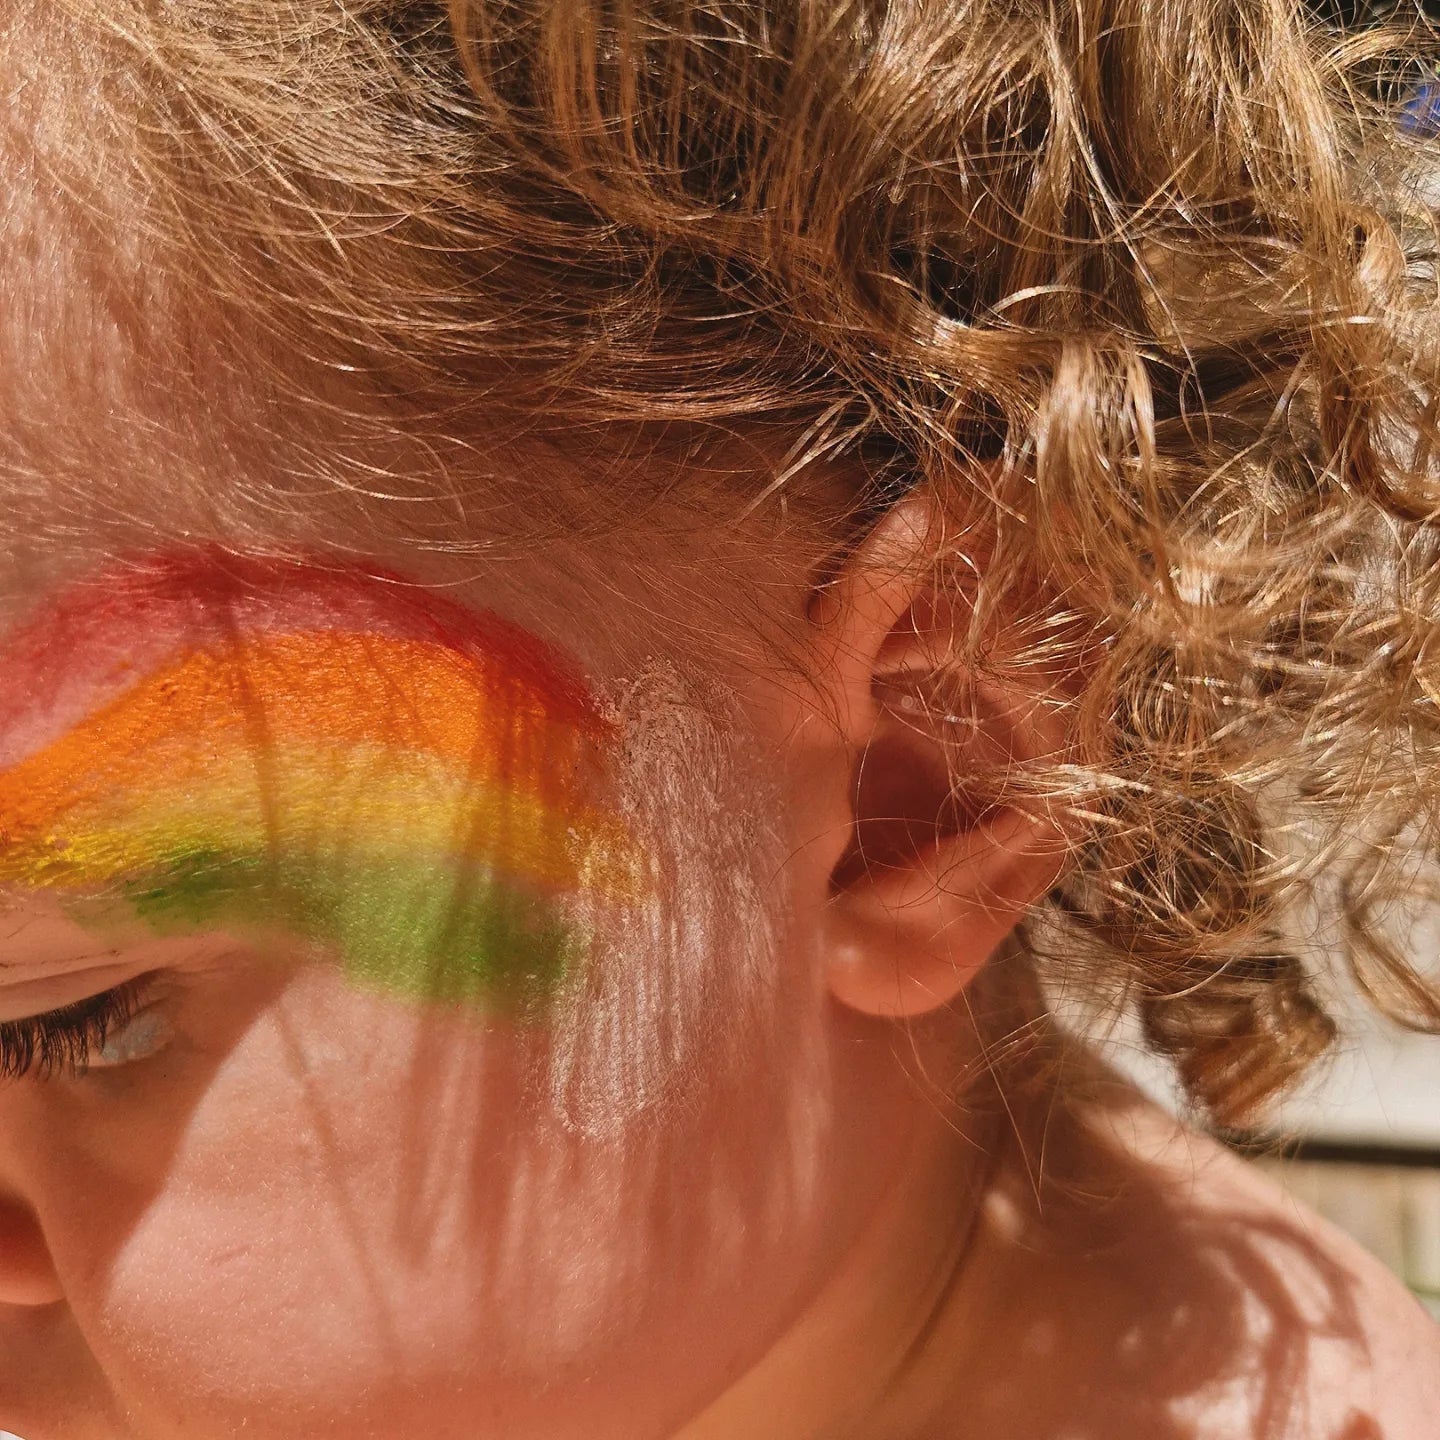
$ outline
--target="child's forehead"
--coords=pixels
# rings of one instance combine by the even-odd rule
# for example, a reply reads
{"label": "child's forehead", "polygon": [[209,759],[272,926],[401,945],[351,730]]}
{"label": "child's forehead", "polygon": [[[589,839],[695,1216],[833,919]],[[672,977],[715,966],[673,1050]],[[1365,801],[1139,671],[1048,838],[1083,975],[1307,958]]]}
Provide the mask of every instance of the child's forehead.
{"label": "child's forehead", "polygon": [[427,427],[393,411],[359,385],[298,361],[258,325],[242,334],[200,295],[178,293],[164,249],[150,240],[144,209],[120,207],[98,217],[63,188],[64,176],[40,163],[20,163],[7,143],[0,146],[0,364],[0,501],[7,527],[0,553],[0,613],[14,590],[27,591],[51,568],[66,572],[124,553],[199,540],[264,552],[327,545],[392,559],[396,552],[442,550],[465,544],[508,555],[535,528],[533,498],[542,492],[550,507],[584,487],[582,470],[563,450],[532,444],[518,451],[487,434],[481,412],[451,430]]}
{"label": "child's forehead", "polygon": [[19,62],[17,93],[35,98],[0,116],[0,500],[7,526],[0,552],[0,602],[52,563],[65,569],[143,547],[206,539],[260,551],[330,544],[391,560],[406,552],[444,554],[460,547],[489,561],[508,561],[581,532],[611,531],[626,510],[610,472],[600,476],[587,453],[561,438],[502,428],[482,397],[469,407],[432,406],[423,394],[397,396],[322,349],[302,342],[281,312],[241,314],[191,284],[182,248],[167,228],[166,202],[136,182],[127,128],[116,120],[100,128],[83,98],[44,78],[44,55]]}

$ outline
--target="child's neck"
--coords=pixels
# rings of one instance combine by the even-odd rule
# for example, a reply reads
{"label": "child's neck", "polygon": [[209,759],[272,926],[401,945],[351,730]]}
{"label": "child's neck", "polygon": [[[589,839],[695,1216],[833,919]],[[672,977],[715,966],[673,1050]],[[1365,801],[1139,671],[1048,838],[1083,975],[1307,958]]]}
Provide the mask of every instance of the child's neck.
{"label": "child's neck", "polygon": [[[945,1397],[933,1395],[929,1367],[913,1364],[936,1328],[952,1329],[946,1318],[958,1303],[969,1309],[971,1254],[981,1213],[1007,1133],[1002,1112],[987,1104],[965,1119],[941,1113],[926,1096],[916,1102],[931,1106],[930,1122],[921,1128],[910,1158],[842,1265],[808,1308],[758,1364],[678,1434],[678,1440],[834,1440],[852,1436],[866,1440],[910,1440]],[[956,1355],[956,1366],[965,1374],[966,1356]]]}

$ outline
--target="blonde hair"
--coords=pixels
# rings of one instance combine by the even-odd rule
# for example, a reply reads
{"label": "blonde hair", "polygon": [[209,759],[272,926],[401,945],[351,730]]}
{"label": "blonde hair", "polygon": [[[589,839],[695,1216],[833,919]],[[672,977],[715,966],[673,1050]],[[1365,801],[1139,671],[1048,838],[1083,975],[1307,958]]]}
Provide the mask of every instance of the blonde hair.
{"label": "blonde hair", "polygon": [[1436,226],[1427,147],[1401,133],[1385,100],[1437,47],[1422,26],[1327,30],[1287,0],[820,0],[196,0],[76,2],[83,53],[114,110],[129,106],[148,241],[174,283],[226,315],[233,343],[293,352],[321,379],[385,398],[416,425],[479,433],[503,422],[625,452],[692,446],[747,427],[787,436],[789,465],[753,478],[753,504],[821,457],[854,457],[862,508],[923,485],[952,522],[937,546],[937,575],[982,548],[988,560],[955,661],[966,674],[1002,662],[983,644],[1029,595],[1025,650],[1002,663],[1083,674],[1068,764],[996,780],[1069,804],[1085,836],[1042,930],[1081,987],[1125,989],[1196,1099],[1237,1123],[1324,1047],[1331,1031],[1294,953],[1296,900],[1319,893],[1370,995],[1407,1024],[1440,1027],[1440,995],[1387,940],[1386,903],[1413,883],[1440,791]]}

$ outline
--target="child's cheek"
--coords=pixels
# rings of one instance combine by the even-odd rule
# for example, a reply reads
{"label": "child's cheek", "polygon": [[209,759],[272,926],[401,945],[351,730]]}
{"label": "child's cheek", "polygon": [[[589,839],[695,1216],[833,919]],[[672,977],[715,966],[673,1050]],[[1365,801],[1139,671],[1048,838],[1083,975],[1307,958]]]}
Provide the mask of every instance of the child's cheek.
{"label": "child's cheek", "polygon": [[[281,995],[251,1019],[184,1112],[162,1095],[191,1089],[183,1050],[162,1080],[158,1061],[134,1067],[124,1090],[89,1103],[96,1167],[63,1178],[78,1190],[63,1248],[71,1304],[108,1376],[163,1433],[185,1415],[195,1435],[225,1434],[247,1414],[309,1416],[317,1434],[362,1404],[367,1423],[394,1405],[421,1434],[463,1390],[468,1413],[509,1374],[551,1379],[562,1367],[585,1367],[587,1346],[614,1344],[633,1287],[643,1278],[645,1240],[623,1211],[621,1176],[592,1153],[580,1166],[568,1141],[539,1124],[525,1094],[523,1045],[508,1023],[434,1014],[397,999],[357,992],[336,970],[298,971]],[[428,1386],[435,1416],[404,1411],[400,1397],[415,1385]],[[106,1158],[123,1132],[130,1153],[113,1166]]]}

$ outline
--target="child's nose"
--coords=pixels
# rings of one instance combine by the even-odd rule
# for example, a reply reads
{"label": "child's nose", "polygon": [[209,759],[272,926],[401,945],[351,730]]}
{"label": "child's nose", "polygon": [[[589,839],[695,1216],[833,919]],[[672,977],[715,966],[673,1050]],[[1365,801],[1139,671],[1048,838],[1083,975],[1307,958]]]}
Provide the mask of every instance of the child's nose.
{"label": "child's nose", "polygon": [[0,1191],[0,1306],[39,1306],[57,1303],[65,1297],[40,1224],[30,1208]]}

